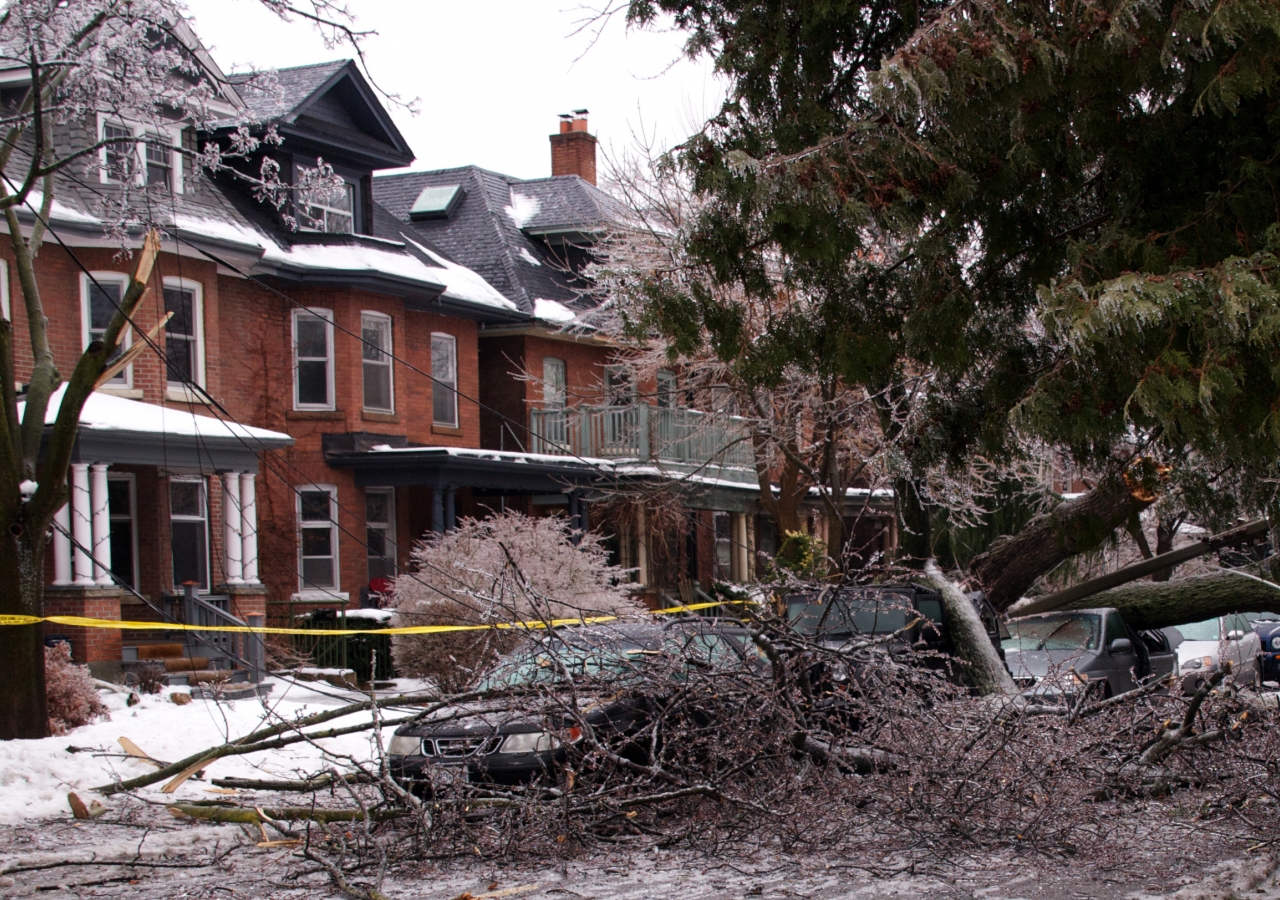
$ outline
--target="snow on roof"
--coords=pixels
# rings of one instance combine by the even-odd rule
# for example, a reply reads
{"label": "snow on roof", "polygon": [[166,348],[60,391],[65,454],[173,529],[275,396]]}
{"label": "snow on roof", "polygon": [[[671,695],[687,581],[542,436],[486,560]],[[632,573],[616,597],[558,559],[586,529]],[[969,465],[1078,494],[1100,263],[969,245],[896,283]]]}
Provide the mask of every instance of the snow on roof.
{"label": "snow on roof", "polygon": [[517,305],[501,294],[481,276],[473,270],[449,261],[426,246],[405,236],[407,241],[443,268],[438,270],[428,269],[438,281],[446,285],[445,294],[453,298],[518,311]]}
{"label": "snow on roof", "polygon": [[503,451],[474,448],[431,446],[394,447],[387,444],[376,444],[369,449],[373,452],[395,453],[431,452],[437,454],[463,458],[486,459],[522,463],[583,464],[594,466],[612,466],[615,462],[609,459],[556,454],[547,454],[512,451]]}
{"label": "snow on roof", "polygon": [[534,314],[536,318],[551,322],[562,323],[570,322],[576,320],[576,314],[565,305],[557,301],[539,298],[534,300]]}
{"label": "snow on roof", "polygon": [[205,217],[177,214],[174,221],[175,229],[186,234],[214,239],[230,243],[244,245],[264,252],[272,242],[263,234],[238,222],[226,219],[213,219]]}
{"label": "snow on roof", "polygon": [[[209,438],[233,438],[256,442],[292,444],[293,440],[289,435],[265,429],[237,424],[183,410],[146,403],[95,391],[87,398],[80,415],[81,429]],[[66,388],[65,383],[51,396],[45,418],[45,425],[55,424]],[[24,415],[25,403],[18,403],[18,419]]]}
{"label": "snow on roof", "polygon": [[519,256],[526,262],[535,266],[541,266],[542,264],[526,247],[520,247]]}
{"label": "snow on roof", "polygon": [[[86,224],[102,224],[102,220],[96,216],[70,207],[60,201],[55,197],[51,206],[50,215],[50,220]],[[43,203],[43,193],[37,189],[29,192],[26,206],[27,211],[40,209]]]}
{"label": "snow on roof", "polygon": [[511,196],[511,204],[504,209],[518,228],[523,228],[526,223],[539,213],[542,204],[537,198],[528,196],[512,191]]}

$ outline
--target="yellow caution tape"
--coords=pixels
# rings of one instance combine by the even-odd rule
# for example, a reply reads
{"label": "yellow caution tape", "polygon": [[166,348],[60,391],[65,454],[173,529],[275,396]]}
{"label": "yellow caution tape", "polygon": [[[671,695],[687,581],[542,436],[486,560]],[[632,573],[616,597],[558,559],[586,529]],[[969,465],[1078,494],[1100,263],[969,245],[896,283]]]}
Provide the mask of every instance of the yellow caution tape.
{"label": "yellow caution tape", "polygon": [[[18,626],[51,623],[66,626],[121,630],[150,630],[291,635],[409,635],[500,629],[541,629],[572,625],[593,624],[619,620],[619,616],[612,615],[511,623],[494,623],[486,625],[435,625],[409,626],[378,629],[334,629],[239,626],[197,625],[157,622],[111,620],[76,616],[44,616],[0,615],[0,626]],[[653,611],[652,615],[667,615],[701,610],[724,605],[741,605],[750,601],[724,601],[682,605]]]}

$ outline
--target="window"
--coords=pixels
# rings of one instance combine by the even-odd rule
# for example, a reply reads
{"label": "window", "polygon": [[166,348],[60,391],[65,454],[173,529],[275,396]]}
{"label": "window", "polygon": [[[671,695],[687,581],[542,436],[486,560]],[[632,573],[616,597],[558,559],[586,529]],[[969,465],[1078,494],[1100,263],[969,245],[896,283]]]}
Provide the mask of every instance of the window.
{"label": "window", "polygon": [[136,170],[136,148],[132,129],[118,123],[105,122],[102,126],[102,141],[114,141],[103,146],[103,181],[113,183],[121,183],[134,179]]}
{"label": "window", "polygon": [[6,261],[0,259],[0,310],[6,320],[12,321],[11,308],[9,275]]}
{"label": "window", "polygon": [[145,172],[145,180],[147,185],[160,185],[172,191],[173,185],[173,148],[168,144],[169,139],[163,136],[151,134],[146,136],[146,142],[144,146]]}
{"label": "window", "polygon": [[[82,339],[86,347],[94,341],[102,339],[107,328],[123,300],[128,278],[120,273],[99,272],[82,276]],[[116,387],[129,387],[131,383],[131,364],[114,376],[107,384]],[[131,329],[126,327],[120,345],[112,357],[112,361],[131,344]]]}
{"label": "window", "polygon": [[561,409],[565,407],[567,400],[566,367],[564,360],[552,357],[543,357],[543,391],[544,407],[548,409]]}
{"label": "window", "polygon": [[631,375],[627,369],[619,366],[608,366],[606,370],[605,386],[607,403],[611,406],[623,406],[631,404],[633,400],[633,391]]}
{"label": "window", "polygon": [[[331,233],[349,234],[354,232],[355,188],[351,183],[344,182],[341,187],[326,197],[318,195],[311,197],[305,214],[311,221],[307,223],[305,230],[310,230]],[[302,174],[314,173],[314,169],[300,168]]]}
{"label": "window", "polygon": [[383,314],[365,312],[362,316],[362,341],[364,409],[388,413],[394,412],[394,402],[392,372],[392,340],[391,319]]}
{"label": "window", "polygon": [[668,370],[661,370],[657,373],[656,380],[657,389],[656,396],[657,407],[667,409],[674,408],[677,404],[678,381],[676,374]]}
{"label": "window", "polygon": [[174,588],[180,591],[187,582],[195,582],[201,590],[209,590],[208,543],[208,526],[206,484],[203,478],[171,478],[170,483],[170,514]]}
{"label": "window", "polygon": [[295,310],[293,315],[295,370],[295,409],[334,409],[333,368],[333,328],[331,311],[322,309]]}
{"label": "window", "polygon": [[110,549],[111,571],[118,582],[137,589],[137,543],[134,513],[136,492],[133,475],[115,475],[108,477],[108,499],[110,526]]}
{"label": "window", "polygon": [[458,427],[457,392],[457,373],[456,340],[452,335],[435,333],[431,337],[432,372],[433,382],[433,419],[435,424],[450,427]]}
{"label": "window", "polygon": [[170,387],[184,388],[193,383],[202,386],[204,382],[204,370],[202,296],[200,283],[174,278],[165,278],[163,292],[166,311],[174,314],[165,327],[167,379]]}
{"label": "window", "polygon": [[369,580],[371,587],[381,579],[395,579],[397,571],[394,515],[394,490],[390,488],[366,488],[366,524]]}
{"label": "window", "polygon": [[300,585],[302,590],[334,588],[338,587],[337,530],[337,505],[336,488],[329,486],[312,486],[298,490],[300,568]]}

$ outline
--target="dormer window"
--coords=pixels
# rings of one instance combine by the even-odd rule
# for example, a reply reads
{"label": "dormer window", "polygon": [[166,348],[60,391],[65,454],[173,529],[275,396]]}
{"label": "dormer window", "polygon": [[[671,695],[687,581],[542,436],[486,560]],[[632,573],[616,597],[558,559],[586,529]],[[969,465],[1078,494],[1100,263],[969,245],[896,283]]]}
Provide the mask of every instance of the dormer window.
{"label": "dormer window", "polygon": [[163,137],[156,135],[147,135],[145,149],[146,175],[146,184],[151,185],[160,185],[172,190],[173,182],[173,152],[172,147],[167,145]]}
{"label": "dormer window", "polygon": [[[352,234],[355,230],[354,211],[356,207],[355,198],[355,186],[349,182],[344,182],[342,186],[327,196],[315,195],[310,200],[306,215],[310,220],[302,230],[339,234]],[[315,170],[302,169],[304,173]]]}
{"label": "dormer window", "polygon": [[181,129],[145,128],[118,121],[99,119],[100,140],[104,143],[100,150],[101,182],[112,184],[134,183],[149,186],[159,186],[174,193],[182,193],[183,187],[180,141]]}
{"label": "dormer window", "polygon": [[107,122],[103,126],[103,141],[114,141],[104,146],[104,180],[113,183],[123,183],[132,179],[135,155],[132,130],[120,124]]}

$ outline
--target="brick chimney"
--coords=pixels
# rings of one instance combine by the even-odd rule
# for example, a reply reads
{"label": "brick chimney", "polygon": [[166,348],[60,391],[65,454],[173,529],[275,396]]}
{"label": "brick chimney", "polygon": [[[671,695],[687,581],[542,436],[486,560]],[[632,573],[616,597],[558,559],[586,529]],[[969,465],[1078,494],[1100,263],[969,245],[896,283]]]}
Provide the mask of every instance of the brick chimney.
{"label": "brick chimney", "polygon": [[577,175],[593,185],[596,185],[596,137],[588,133],[587,110],[583,109],[560,115],[559,132],[550,135],[552,176]]}

